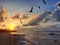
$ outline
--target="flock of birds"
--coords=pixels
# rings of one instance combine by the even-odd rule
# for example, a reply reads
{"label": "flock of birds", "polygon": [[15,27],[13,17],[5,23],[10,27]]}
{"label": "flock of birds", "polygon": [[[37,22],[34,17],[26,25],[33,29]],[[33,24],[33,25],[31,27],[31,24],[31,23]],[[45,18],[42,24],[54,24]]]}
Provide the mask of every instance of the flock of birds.
{"label": "flock of birds", "polygon": [[[30,11],[28,12],[32,13],[33,11],[33,6],[32,6]],[[46,5],[46,1],[44,0],[42,0],[44,5]],[[40,9],[40,6],[38,6],[38,9]]]}
{"label": "flock of birds", "polygon": [[[29,12],[30,13],[34,12],[33,11],[33,8],[35,7],[32,6]],[[44,5],[46,5],[47,4],[45,0],[42,0]],[[50,14],[52,14],[54,12],[46,11]],[[57,5],[60,9],[60,3],[59,3]],[[39,5],[38,8],[39,9],[41,9]],[[22,21],[20,19],[20,21],[22,25]]]}
{"label": "flock of birds", "polygon": [[[33,11],[33,6],[32,6],[29,12],[32,13]],[[44,0],[42,0],[44,5],[46,5],[46,1]],[[38,9],[40,9],[40,6],[38,6]],[[20,20],[21,24],[22,24],[21,18]],[[47,12],[50,14],[51,14],[51,12]]]}
{"label": "flock of birds", "polygon": [[[32,5],[31,8],[29,12],[30,13],[32,13],[34,8]],[[46,3],[47,5],[46,0],[42,0],[43,4],[46,5]],[[46,11],[50,14],[52,14],[52,12],[48,11]],[[41,7],[39,6],[36,7],[39,9],[41,9]],[[20,20],[21,24],[22,24],[21,18]],[[60,3],[58,5],[60,8]]]}

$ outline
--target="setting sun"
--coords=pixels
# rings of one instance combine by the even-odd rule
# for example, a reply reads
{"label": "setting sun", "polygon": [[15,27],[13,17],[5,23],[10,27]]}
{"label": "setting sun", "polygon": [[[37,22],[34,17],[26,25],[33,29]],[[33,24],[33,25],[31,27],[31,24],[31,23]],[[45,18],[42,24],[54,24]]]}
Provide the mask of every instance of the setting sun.
{"label": "setting sun", "polygon": [[16,25],[13,23],[11,23],[7,25],[9,30],[13,31]]}

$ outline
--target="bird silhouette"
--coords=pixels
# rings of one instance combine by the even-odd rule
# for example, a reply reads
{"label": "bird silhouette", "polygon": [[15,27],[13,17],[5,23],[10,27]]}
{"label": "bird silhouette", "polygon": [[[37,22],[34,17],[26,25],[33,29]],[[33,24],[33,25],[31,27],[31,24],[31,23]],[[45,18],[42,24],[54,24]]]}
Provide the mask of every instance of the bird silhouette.
{"label": "bird silhouette", "polygon": [[37,7],[40,9],[40,6]]}
{"label": "bird silhouette", "polygon": [[58,8],[60,8],[60,3],[57,4]]}
{"label": "bird silhouette", "polygon": [[60,8],[60,3],[58,5]]}
{"label": "bird silhouette", "polygon": [[49,35],[54,35],[55,33],[54,32],[50,32]]}
{"label": "bird silhouette", "polygon": [[48,11],[49,14],[52,14],[52,12]]}
{"label": "bird silhouette", "polygon": [[46,1],[44,0],[43,1],[43,2],[46,6]]}
{"label": "bird silhouette", "polygon": [[32,13],[33,11],[33,7],[30,8],[32,9],[28,12]]}

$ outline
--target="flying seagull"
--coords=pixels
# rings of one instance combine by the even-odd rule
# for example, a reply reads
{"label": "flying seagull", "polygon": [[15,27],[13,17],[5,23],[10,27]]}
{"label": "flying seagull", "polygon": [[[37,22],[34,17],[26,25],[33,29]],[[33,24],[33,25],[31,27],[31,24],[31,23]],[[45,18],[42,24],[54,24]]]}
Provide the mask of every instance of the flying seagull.
{"label": "flying seagull", "polygon": [[37,7],[40,9],[40,6]]}
{"label": "flying seagull", "polygon": [[52,12],[48,11],[49,14],[52,14]]}
{"label": "flying seagull", "polygon": [[33,11],[33,7],[30,8],[32,9],[28,12],[32,13]]}
{"label": "flying seagull", "polygon": [[60,10],[60,2],[59,3],[58,1],[57,6]]}
{"label": "flying seagull", "polygon": [[46,1],[44,0],[43,1],[43,2],[46,6]]}

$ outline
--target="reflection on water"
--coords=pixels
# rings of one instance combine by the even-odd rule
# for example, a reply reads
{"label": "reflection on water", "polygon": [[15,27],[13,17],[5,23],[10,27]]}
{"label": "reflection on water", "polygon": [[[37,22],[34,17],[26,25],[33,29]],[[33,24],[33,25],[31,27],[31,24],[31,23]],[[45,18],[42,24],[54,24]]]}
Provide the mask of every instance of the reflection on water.
{"label": "reflection on water", "polygon": [[25,36],[25,40],[24,40],[26,45],[60,45],[59,41],[60,43],[60,32],[55,32],[54,31],[55,35],[49,35],[50,32],[46,32],[45,30],[45,32],[41,31],[32,31],[26,30],[22,30],[23,33],[24,31]]}
{"label": "reflection on water", "polygon": [[[24,30],[19,30],[16,32],[12,32],[6,33],[8,32],[4,33],[0,33],[0,45],[60,45],[60,32],[54,32],[54,35],[49,35],[50,32],[46,32],[45,30],[45,32],[41,31],[36,31]],[[3,40],[3,41],[2,42],[2,40]]]}

